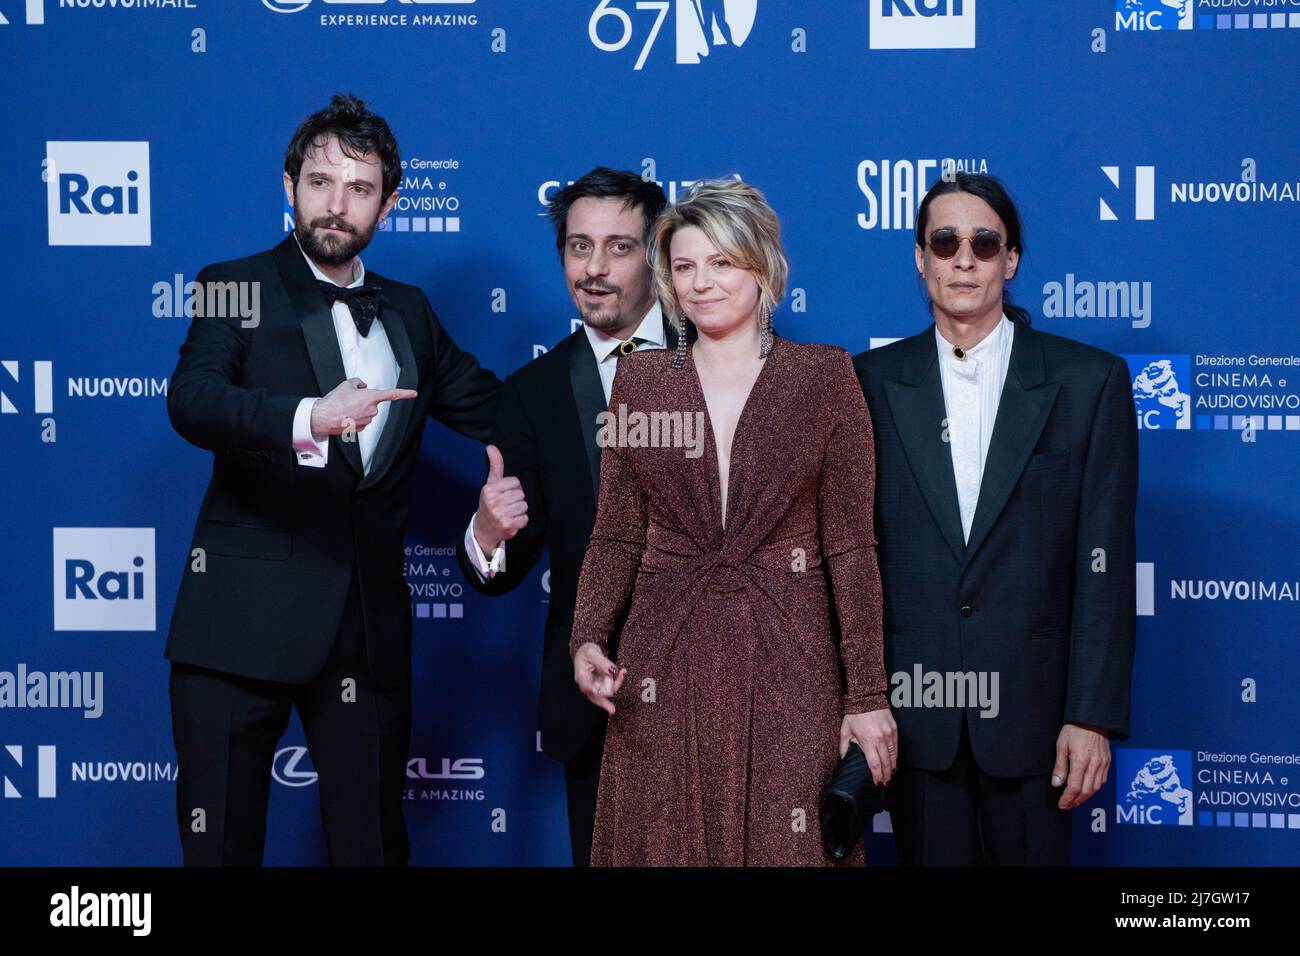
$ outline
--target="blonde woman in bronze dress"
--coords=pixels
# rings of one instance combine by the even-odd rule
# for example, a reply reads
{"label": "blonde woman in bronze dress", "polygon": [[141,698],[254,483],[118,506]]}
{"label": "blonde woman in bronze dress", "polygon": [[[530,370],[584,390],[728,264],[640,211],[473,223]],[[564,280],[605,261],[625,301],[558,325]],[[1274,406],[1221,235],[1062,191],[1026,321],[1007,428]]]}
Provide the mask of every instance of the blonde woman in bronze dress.
{"label": "blonde woman in bronze dress", "polygon": [[[873,446],[870,418],[847,352],[834,346],[796,343],[773,336],[770,311],[783,296],[787,271],[776,218],[758,191],[739,181],[705,181],[660,218],[651,252],[660,298],[679,326],[679,348],[630,355],[619,362],[604,427],[597,517],[581,573],[571,644],[577,683],[592,702],[610,713],[600,779],[592,863],[596,865],[824,865],[818,818],[819,795],[851,739],[863,749],[877,782],[887,782],[896,765],[897,731],[887,704],[880,584],[873,531]],[[608,636],[627,607],[615,665],[607,652]],[[687,345],[687,319],[698,335]],[[846,862],[862,864],[861,846]]]}

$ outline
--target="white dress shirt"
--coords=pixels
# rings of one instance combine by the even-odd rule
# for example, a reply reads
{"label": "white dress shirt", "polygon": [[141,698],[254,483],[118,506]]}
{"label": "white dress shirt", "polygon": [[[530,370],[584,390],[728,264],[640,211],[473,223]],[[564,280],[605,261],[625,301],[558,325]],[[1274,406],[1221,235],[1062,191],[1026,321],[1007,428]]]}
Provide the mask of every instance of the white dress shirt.
{"label": "white dress shirt", "polygon": [[[584,331],[597,363],[605,399],[608,406],[619,357],[618,347],[625,341],[584,324]],[[489,559],[480,547],[474,534],[474,519],[472,515],[465,537],[465,547],[471,563],[482,580],[489,580],[505,564],[505,540],[500,541]],[[630,338],[643,340],[637,346],[638,350],[661,349],[667,347],[660,304],[656,300]]]}
{"label": "white dress shirt", "polygon": [[[349,308],[345,302],[335,301],[330,309],[346,378],[356,377],[365,382],[367,389],[391,389],[397,386],[399,367],[383,326],[383,317],[372,324],[367,336],[360,336]],[[317,442],[310,430],[311,409],[317,398],[303,398],[296,411],[293,426],[293,445],[298,465],[323,468],[328,462],[329,438]],[[379,404],[375,418],[355,435],[362,460],[364,473],[369,474],[374,453],[389,413],[390,401]],[[365,282],[365,268],[358,258],[356,278],[346,288],[358,287]],[[304,257],[317,280],[332,282],[317,266],[304,252]]]}
{"label": "white dress shirt", "polygon": [[964,539],[968,541],[979,496],[982,477],[1003,388],[1008,370],[1014,337],[1014,326],[1004,314],[994,329],[960,358],[954,353],[954,346],[943,337],[936,323],[935,336],[939,357],[941,381],[947,414],[947,429],[954,470]]}

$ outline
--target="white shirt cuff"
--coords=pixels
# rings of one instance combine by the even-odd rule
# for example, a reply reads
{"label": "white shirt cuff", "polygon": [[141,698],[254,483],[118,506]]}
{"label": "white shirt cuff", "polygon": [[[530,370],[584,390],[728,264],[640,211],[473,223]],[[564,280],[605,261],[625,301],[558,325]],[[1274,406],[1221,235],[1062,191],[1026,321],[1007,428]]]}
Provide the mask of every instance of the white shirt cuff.
{"label": "white shirt cuff", "polygon": [[470,558],[470,563],[483,581],[490,580],[496,573],[504,568],[505,560],[505,540],[500,541],[494,550],[490,560],[485,555],[478,543],[474,533],[474,516],[472,516],[466,532],[465,545],[466,551]]}
{"label": "white shirt cuff", "polygon": [[298,406],[293,420],[293,447],[297,463],[303,466],[321,468],[326,466],[328,458],[328,435],[323,442],[318,442],[311,433],[311,410],[317,398],[303,398]]}

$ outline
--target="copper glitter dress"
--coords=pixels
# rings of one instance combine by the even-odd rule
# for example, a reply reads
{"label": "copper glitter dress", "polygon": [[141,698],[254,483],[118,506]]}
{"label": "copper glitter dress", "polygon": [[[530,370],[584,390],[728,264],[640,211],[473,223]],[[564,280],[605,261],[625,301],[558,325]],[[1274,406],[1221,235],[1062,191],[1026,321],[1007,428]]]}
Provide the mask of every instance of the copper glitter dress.
{"label": "copper glitter dress", "polygon": [[[672,350],[646,351],[620,360],[611,395],[610,412],[663,412],[681,411],[705,428],[703,449],[647,446],[654,428],[639,435],[629,426],[623,447],[607,444],[602,450],[598,512],[580,577],[570,652],[589,641],[604,645],[621,610],[632,601],[619,643],[618,662],[630,671],[614,701],[603,754],[591,863],[595,865],[827,865],[819,834],[818,799],[837,762],[841,716],[887,707],[879,579],[873,528],[874,455],[870,418],[847,351],[776,338],[738,420],[732,444],[725,527],[720,517],[719,464],[703,393],[691,353],[681,369],[671,369]],[[861,846],[845,863],[862,865]]]}

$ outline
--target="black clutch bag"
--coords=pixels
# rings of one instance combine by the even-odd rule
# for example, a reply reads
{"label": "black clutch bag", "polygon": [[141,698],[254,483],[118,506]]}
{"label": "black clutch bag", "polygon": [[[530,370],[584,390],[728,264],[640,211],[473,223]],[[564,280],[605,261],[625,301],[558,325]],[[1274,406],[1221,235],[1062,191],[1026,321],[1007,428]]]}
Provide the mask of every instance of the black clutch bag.
{"label": "black clutch bag", "polygon": [[866,828],[875,814],[885,809],[885,787],[875,784],[866,757],[857,744],[852,742],[823,792],[820,805],[820,825],[823,847],[828,856],[836,860],[844,860],[861,839]]}

